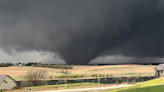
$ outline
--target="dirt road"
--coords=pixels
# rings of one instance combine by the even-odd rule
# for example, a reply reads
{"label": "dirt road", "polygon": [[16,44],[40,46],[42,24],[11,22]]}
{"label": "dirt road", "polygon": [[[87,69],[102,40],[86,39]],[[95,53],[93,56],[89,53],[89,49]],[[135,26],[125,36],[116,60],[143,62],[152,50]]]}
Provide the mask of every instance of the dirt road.
{"label": "dirt road", "polygon": [[102,87],[88,88],[74,89],[60,90],[44,91],[34,91],[37,92],[78,92],[85,91],[98,90],[102,90],[115,89],[119,88],[128,87],[132,85],[118,85],[120,86],[116,86]]}

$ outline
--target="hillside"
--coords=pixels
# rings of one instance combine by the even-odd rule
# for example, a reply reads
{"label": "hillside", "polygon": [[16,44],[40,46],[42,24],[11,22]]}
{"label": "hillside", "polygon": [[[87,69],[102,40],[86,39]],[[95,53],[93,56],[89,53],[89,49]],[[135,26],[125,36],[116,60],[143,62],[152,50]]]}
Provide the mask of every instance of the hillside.
{"label": "hillside", "polygon": [[110,92],[164,92],[161,90],[164,90],[164,86],[163,88],[164,84],[164,78],[157,78],[159,79],[155,79],[141,83],[138,83],[126,88],[116,89],[117,90],[107,91]]}

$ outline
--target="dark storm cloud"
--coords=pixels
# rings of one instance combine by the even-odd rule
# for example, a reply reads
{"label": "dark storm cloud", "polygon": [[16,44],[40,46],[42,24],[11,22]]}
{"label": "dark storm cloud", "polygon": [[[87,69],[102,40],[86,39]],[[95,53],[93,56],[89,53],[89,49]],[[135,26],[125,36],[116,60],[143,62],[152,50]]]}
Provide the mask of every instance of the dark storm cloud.
{"label": "dark storm cloud", "polygon": [[134,57],[163,57],[163,52],[164,40],[163,36],[164,28],[164,15],[163,8],[164,10],[164,5],[162,0],[4,0],[0,2],[0,45],[3,49],[8,50],[9,48],[21,50],[36,50],[56,52],[60,54],[65,61],[69,64],[82,64],[87,63],[93,59],[105,53],[111,55],[120,55]]}

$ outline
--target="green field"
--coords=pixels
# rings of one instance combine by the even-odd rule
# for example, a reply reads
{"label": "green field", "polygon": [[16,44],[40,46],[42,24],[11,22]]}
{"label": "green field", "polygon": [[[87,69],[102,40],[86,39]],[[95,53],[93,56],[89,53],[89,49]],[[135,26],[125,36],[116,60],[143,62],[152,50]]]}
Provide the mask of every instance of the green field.
{"label": "green field", "polygon": [[118,91],[116,92],[163,92],[164,90],[164,85],[161,85],[157,86],[148,87],[140,88],[130,89],[126,90]]}
{"label": "green field", "polygon": [[141,83],[138,83],[126,88],[124,88],[113,90],[107,91],[110,92],[163,92],[164,88],[164,78],[157,78],[159,79],[155,79]]}

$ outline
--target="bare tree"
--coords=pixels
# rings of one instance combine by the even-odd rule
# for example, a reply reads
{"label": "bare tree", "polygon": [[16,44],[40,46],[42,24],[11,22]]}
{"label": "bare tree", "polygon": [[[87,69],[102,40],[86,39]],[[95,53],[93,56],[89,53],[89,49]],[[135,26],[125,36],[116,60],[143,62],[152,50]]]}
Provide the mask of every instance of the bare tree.
{"label": "bare tree", "polygon": [[37,86],[44,85],[47,83],[43,80],[45,79],[46,71],[44,70],[29,70],[25,75],[24,79],[25,77],[25,81],[24,86]]}

